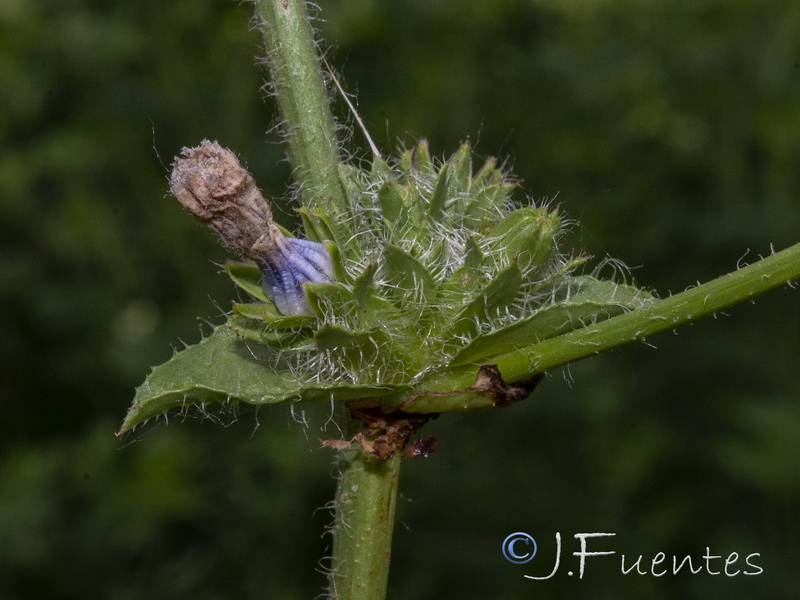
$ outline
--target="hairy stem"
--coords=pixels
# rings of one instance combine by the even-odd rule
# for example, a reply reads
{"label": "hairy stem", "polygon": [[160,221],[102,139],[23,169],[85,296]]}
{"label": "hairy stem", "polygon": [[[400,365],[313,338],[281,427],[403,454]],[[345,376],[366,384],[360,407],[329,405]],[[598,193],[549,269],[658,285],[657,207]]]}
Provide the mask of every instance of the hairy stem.
{"label": "hairy stem", "polygon": [[[627,313],[487,360],[495,364],[506,382],[523,380],[557,367],[666,331],[672,330],[705,316],[711,315],[742,302],[752,300],[762,294],[800,279],[800,243],[726,275],[660,301],[650,307]],[[492,398],[486,394],[448,395],[451,390],[465,390],[474,384],[479,364],[452,369],[431,377],[420,385],[433,393],[418,393],[413,400],[404,405],[405,410],[416,412],[444,412],[452,410],[476,410],[493,407]],[[401,403],[405,401],[402,397],[396,401]]]}
{"label": "hairy stem", "polygon": [[310,210],[322,206],[334,219],[346,209],[346,197],[338,176],[338,165],[341,159],[334,124],[311,26],[304,0],[257,0],[256,5],[266,49],[266,57],[270,75],[270,85],[276,97],[286,140],[288,144],[290,161],[295,171],[294,175],[303,199],[303,205]]}
{"label": "hairy stem", "polygon": [[535,373],[540,373],[555,367],[666,331],[672,330],[706,316],[711,315],[737,304],[754,299],[762,294],[800,278],[800,243],[733,272],[665,299],[648,308],[630,312],[589,327],[583,328],[538,344],[523,356],[515,352],[497,359],[498,366],[509,380]]}
{"label": "hairy stem", "polygon": [[[348,209],[346,196],[339,177],[340,152],[314,37],[303,0],[255,0],[266,49],[272,89],[275,93],[296,181],[306,210],[319,210],[335,221],[343,221]],[[377,600],[385,598],[400,460],[399,453],[385,462],[366,455],[359,448],[339,452],[340,475],[338,483],[334,535],[333,567],[329,585],[331,598]],[[352,419],[344,403],[337,403],[337,418],[346,436],[351,436],[358,423]]]}
{"label": "hairy stem", "polygon": [[340,600],[378,600],[385,597],[389,570],[396,498],[401,460],[401,453],[396,453],[387,460],[381,460],[366,454],[359,449],[341,452],[343,463],[337,493],[336,532],[330,589],[330,597]]}

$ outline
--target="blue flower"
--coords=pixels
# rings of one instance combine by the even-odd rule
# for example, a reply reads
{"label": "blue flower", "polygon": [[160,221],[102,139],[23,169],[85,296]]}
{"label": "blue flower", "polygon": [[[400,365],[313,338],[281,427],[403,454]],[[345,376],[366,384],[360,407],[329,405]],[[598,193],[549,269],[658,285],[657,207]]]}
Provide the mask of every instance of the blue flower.
{"label": "blue flower", "polygon": [[323,244],[297,238],[286,238],[275,228],[271,228],[272,243],[268,245],[268,249],[259,256],[259,265],[263,274],[262,284],[265,291],[275,303],[279,311],[285,315],[295,315],[310,314],[310,310],[304,292],[303,283],[324,283],[333,280],[333,270],[329,252]]}

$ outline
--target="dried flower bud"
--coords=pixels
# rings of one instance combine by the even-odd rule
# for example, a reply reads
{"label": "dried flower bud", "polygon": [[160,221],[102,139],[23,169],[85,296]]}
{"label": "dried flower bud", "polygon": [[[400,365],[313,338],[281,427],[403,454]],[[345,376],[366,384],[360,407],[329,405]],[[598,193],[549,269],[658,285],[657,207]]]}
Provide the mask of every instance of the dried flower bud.
{"label": "dried flower bud", "polygon": [[273,298],[279,310],[286,315],[306,314],[310,312],[301,286],[306,282],[324,282],[332,280],[332,268],[329,254],[324,245],[306,240],[285,237],[273,223],[270,205],[263,197],[250,174],[243,168],[234,154],[217,143],[204,140],[197,148],[183,148],[182,157],[174,160],[170,186],[173,195],[204,224],[214,230],[227,249],[253,259],[262,270],[264,288]]}
{"label": "dried flower bud", "polygon": [[232,251],[255,259],[254,252],[261,239],[270,236],[269,228],[272,223],[272,215],[269,205],[258,190],[252,177],[241,165],[234,154],[217,143],[204,140],[197,148],[183,148],[182,157],[175,160],[170,183],[171,192],[201,222],[216,232],[225,247]]}

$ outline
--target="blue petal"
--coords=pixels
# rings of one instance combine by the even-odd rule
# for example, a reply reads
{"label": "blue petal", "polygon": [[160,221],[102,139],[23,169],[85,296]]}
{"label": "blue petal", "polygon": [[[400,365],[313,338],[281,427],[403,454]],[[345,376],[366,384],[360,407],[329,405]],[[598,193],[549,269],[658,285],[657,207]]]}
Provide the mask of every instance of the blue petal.
{"label": "blue petal", "polygon": [[307,282],[317,283],[330,282],[333,278],[333,268],[328,250],[323,244],[301,239],[276,236],[273,251],[263,257],[261,267],[263,275],[262,284],[265,291],[274,301],[279,311],[285,315],[298,315],[310,313],[302,285]]}

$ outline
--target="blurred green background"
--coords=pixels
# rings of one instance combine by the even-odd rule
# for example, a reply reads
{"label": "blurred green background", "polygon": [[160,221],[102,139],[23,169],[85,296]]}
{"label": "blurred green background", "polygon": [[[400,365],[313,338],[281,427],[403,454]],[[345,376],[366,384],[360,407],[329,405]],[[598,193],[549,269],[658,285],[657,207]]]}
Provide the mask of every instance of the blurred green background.
{"label": "blurred green background", "polygon": [[[324,584],[326,505],[333,495],[331,456],[316,440],[337,435],[325,407],[277,407],[218,414],[214,423],[195,414],[151,424],[120,440],[113,435],[148,367],[168,359],[175,347],[198,340],[205,321],[220,323],[236,292],[217,266],[227,257],[215,240],[166,194],[169,163],[182,146],[215,138],[242,156],[268,197],[287,199],[290,172],[275,127],[275,107],[265,95],[250,4],[229,1],[3,0],[0,9],[0,598],[313,599]],[[500,156],[523,181],[519,197],[550,198],[574,221],[563,246],[624,260],[638,284],[667,295],[798,241],[800,210],[800,4],[792,0],[673,0],[669,2],[581,0],[321,1],[316,21],[327,51],[379,147],[387,154],[427,136],[433,152],[443,158],[469,137],[479,157]],[[787,598],[800,596],[800,294],[785,288],[718,318],[639,344],[554,372],[527,402],[492,413],[444,416],[422,430],[440,441],[435,455],[404,464],[391,581],[391,598]],[[691,555],[699,562],[707,549],[721,556],[757,554],[763,575],[621,575],[619,557]],[[513,531],[527,531],[539,540],[540,556],[526,566],[512,566],[501,557],[500,542]],[[585,578],[569,577],[578,532],[615,532],[616,539],[596,541],[590,550],[617,550],[617,556],[589,558]],[[564,538],[562,569],[553,579],[537,583],[521,576],[550,573],[556,532]],[[363,137],[354,131],[347,148],[365,158]],[[353,122],[337,99],[342,124]],[[291,208],[277,211],[292,224]]]}

